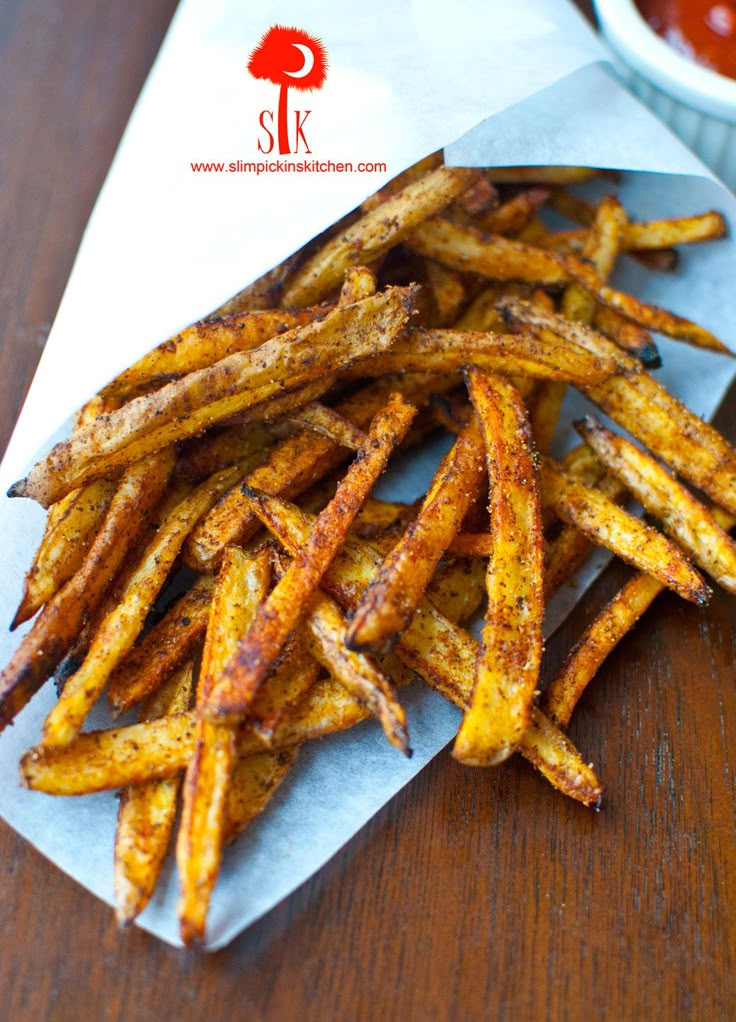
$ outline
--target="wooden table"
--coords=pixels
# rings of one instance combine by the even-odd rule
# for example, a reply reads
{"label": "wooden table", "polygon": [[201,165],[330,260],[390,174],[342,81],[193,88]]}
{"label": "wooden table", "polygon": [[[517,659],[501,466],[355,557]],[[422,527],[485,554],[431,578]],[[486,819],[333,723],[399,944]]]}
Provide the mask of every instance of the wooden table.
{"label": "wooden table", "polygon": [[[733,667],[736,632],[736,603],[719,592],[703,613],[666,594],[610,659],[573,718],[572,737],[597,765],[609,791],[604,811],[596,815],[556,794],[520,760],[494,771],[463,770],[444,752],[320,873],[223,952],[207,957],[172,950],[136,929],[118,933],[111,913],[0,823],[0,1004],[0,1017],[14,1020],[145,1019],[393,1020],[723,1019],[736,1017],[733,900],[736,883],[733,780],[736,707]],[[81,233],[130,111],[176,5],[174,0],[103,4],[92,0],[6,0],[0,10],[0,115],[3,258],[0,270],[0,430],[5,446],[52,321]],[[609,571],[548,648],[553,666],[627,573],[619,566]],[[736,393],[732,392],[717,424],[736,439]]]}

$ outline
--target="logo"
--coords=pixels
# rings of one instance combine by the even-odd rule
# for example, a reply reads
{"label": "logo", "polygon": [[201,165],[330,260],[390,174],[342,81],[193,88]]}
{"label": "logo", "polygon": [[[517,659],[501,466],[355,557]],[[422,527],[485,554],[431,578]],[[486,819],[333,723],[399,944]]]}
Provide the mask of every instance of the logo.
{"label": "logo", "polygon": [[298,28],[273,25],[264,35],[249,57],[247,70],[254,78],[269,81],[279,88],[277,114],[275,119],[276,135],[274,139],[274,111],[264,109],[259,116],[259,123],[265,134],[258,142],[258,150],[266,154],[272,152],[275,144],[280,155],[300,152],[311,153],[304,130],[306,121],[311,111],[294,109],[290,132],[289,89],[309,92],[321,89],[327,77],[327,54],[324,46],[318,38]]}

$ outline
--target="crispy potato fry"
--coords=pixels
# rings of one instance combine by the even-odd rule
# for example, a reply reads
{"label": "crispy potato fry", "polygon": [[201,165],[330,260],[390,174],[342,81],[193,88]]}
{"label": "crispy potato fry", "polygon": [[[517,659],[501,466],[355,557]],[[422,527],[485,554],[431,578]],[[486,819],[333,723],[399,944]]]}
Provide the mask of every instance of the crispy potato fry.
{"label": "crispy potato fry", "polygon": [[346,638],[349,648],[377,653],[387,651],[397,640],[400,633],[407,626],[427,588],[437,564],[458,530],[471,503],[479,494],[485,475],[483,440],[479,424],[473,419],[441,462],[418,514],[384,562],[378,574],[369,586],[352,617]]}
{"label": "crispy potato fry", "polygon": [[131,451],[156,450],[172,441],[192,436],[255,403],[314,380],[389,346],[411,311],[413,289],[389,288],[386,292],[329,313],[322,322],[309,324],[267,341],[253,352],[238,352],[205,369],[197,370],[149,395],[135,399],[106,417],[104,424],[94,423],[56,446],[31,472],[27,479],[11,488],[14,496],[31,496],[46,506],[72,488],[128,465]]}
{"label": "crispy potato fry", "polygon": [[312,595],[306,607],[305,627],[311,651],[317,660],[357,699],[379,720],[389,743],[407,756],[411,755],[405,711],[397,699],[394,687],[371,656],[349,649],[345,641],[346,620],[337,604],[330,597],[318,592]]}
{"label": "crispy potato fry", "polygon": [[84,662],[78,671],[67,681],[59,700],[46,718],[43,731],[44,745],[66,744],[79,732],[90,710],[102,691],[109,675],[132,647],[142,628],[146,617],[163,585],[187,535],[195,522],[212,506],[215,501],[241,474],[240,466],[233,466],[215,475],[198,487],[171,511],[144,552],[115,609],[105,618],[93,640]]}
{"label": "crispy potato fry", "polygon": [[241,759],[235,764],[227,790],[223,815],[222,830],[223,843],[228,846],[237,838],[263,809],[294,766],[298,752],[296,747],[273,753],[264,752]]}
{"label": "crispy potato fry", "polygon": [[476,221],[476,226],[482,230],[492,234],[507,235],[514,235],[524,229],[537,214],[538,210],[547,202],[550,194],[549,189],[532,187],[515,195]]}
{"label": "crispy potato fry", "polygon": [[661,367],[662,361],[658,350],[649,332],[643,327],[626,319],[622,314],[613,309],[597,304],[593,320],[594,327],[615,342],[620,347],[631,353],[648,369],[655,369]]}
{"label": "crispy potato fry", "polygon": [[152,388],[157,388],[193,371],[207,367],[234,353],[252,350],[275,336],[322,318],[328,313],[330,307],[316,307],[298,311],[269,310],[227,315],[197,322],[177,335],[163,342],[123,372],[104,388],[100,395],[103,400],[125,401]]}
{"label": "crispy potato fry", "polygon": [[416,224],[441,210],[454,198],[469,187],[478,175],[478,171],[443,167],[439,167],[407,185],[326,243],[324,247],[299,268],[288,283],[283,295],[282,304],[285,308],[313,303],[320,300],[339,284],[346,269],[356,263],[369,263],[382,255],[409,233]]}
{"label": "crispy potato fry", "polygon": [[611,550],[628,563],[655,577],[685,599],[702,606],[708,602],[710,591],[702,578],[677,547],[654,529],[620,508],[600,492],[583,485],[573,476],[566,473],[546,458],[541,467],[542,490],[545,501],[563,521],[574,525],[596,544]]}
{"label": "crispy potato fry", "polygon": [[542,593],[543,541],[536,454],[522,401],[512,385],[498,377],[470,369],[466,375],[470,396],[481,424],[490,484],[490,522],[493,545],[487,573],[488,608],[471,700],[454,743],[452,755],[461,762],[476,766],[486,766],[503,761],[516,750],[529,724],[533,700],[538,681],[542,649],[542,625],[544,610]]}
{"label": "crispy potato fry", "polygon": [[467,295],[466,287],[460,274],[433,260],[425,260],[425,268],[427,283],[431,291],[435,308],[433,320],[438,326],[448,326],[456,321],[460,311],[465,302]]}
{"label": "crispy potato fry", "polygon": [[248,723],[266,747],[270,748],[278,726],[296,707],[306,692],[312,688],[321,673],[321,666],[310,653],[305,637],[297,629],[288,639],[283,655],[259,691],[249,709]]}
{"label": "crispy potato fry", "polygon": [[525,326],[544,337],[549,333],[556,333],[599,353],[619,358],[621,371],[603,383],[584,388],[587,395],[606,413],[678,473],[729,511],[736,513],[736,452],[724,437],[670,394],[631,357],[619,350],[609,341],[596,332],[534,309],[528,304],[514,299],[500,303],[509,322]]}
{"label": "crispy potato fry", "polygon": [[366,434],[334,409],[317,402],[313,402],[294,414],[287,417],[285,421],[299,427],[305,427],[350,450],[357,451],[366,443]]}
{"label": "crispy potato fry", "polygon": [[736,593],[736,544],[715,521],[706,506],[695,497],[654,459],[625,438],[614,433],[591,416],[575,424],[578,431],[608,468],[615,473],[651,515],[661,523],[665,531],[693,558],[694,562],[711,576],[717,583],[730,592]]}
{"label": "crispy potato fry", "polygon": [[116,488],[116,482],[101,479],[77,491],[69,502],[52,530],[45,535],[26,576],[21,601],[11,625],[11,630],[32,617],[38,609],[48,602],[79,569],[104,519]]}
{"label": "crispy potato fry", "polygon": [[253,620],[259,605],[266,597],[271,575],[270,555],[265,549],[252,560],[236,547],[230,547],[226,552],[216,585],[211,605],[197,693],[196,749],[188,765],[183,789],[182,816],[177,839],[176,853],[180,882],[178,909],[181,939],[187,944],[200,942],[204,937],[208,905],[220,867],[224,838],[224,821],[228,787],[237,758],[236,731],[227,724],[213,724],[202,717],[202,710],[224,667],[234,654],[238,642]]}
{"label": "crispy potato fry", "polygon": [[[358,455],[339,484],[335,496],[319,517],[317,527],[258,611],[252,625],[231,661],[226,665],[218,682],[203,707],[204,714],[214,720],[242,718],[300,616],[305,601],[318,585],[360,507],[385,467],[390,455],[406,433],[416,410],[396,394],[375,417],[368,432],[368,444]],[[258,515],[261,495],[250,488],[244,491]]]}
{"label": "crispy potato fry", "polygon": [[174,460],[172,451],[164,451],[130,468],[123,477],[108,509],[106,518],[80,569],[48,603],[24,638],[0,677],[0,729],[5,727],[51,675],[72,646],[85,619],[92,615],[100,603],[125,557],[144,531],[153,508],[159,500],[172,471]]}
{"label": "crispy potato fry", "polygon": [[346,306],[376,293],[376,277],[372,270],[365,266],[351,266],[346,269],[343,283],[340,294],[339,305]]}
{"label": "crispy potato fry", "polygon": [[[115,838],[113,883],[116,905],[116,916],[119,924],[127,925],[141,913],[152,895],[168,850],[174,822],[181,779],[175,776],[146,782],[125,788],[121,795]],[[183,712],[188,709],[193,687],[193,669],[190,661],[174,675],[144,710],[142,719],[146,720]]]}
{"label": "crispy potato fry", "polygon": [[646,574],[637,574],[630,579],[588,627],[570,652],[553,680],[543,694],[542,704],[548,716],[562,728],[567,728],[574,708],[587,685],[605,659],[620,640],[634,625],[664,587],[658,579]]}
{"label": "crispy potato fry", "polygon": [[[582,256],[590,262],[601,282],[606,281],[610,275],[621,247],[623,235],[628,221],[625,211],[616,198],[612,196],[606,196],[598,205],[587,237],[583,247]],[[563,295],[561,303],[561,312],[568,319],[590,325],[595,315],[596,305],[595,299],[581,285],[572,283],[568,285]]]}
{"label": "crispy potato fry", "polygon": [[604,381],[615,371],[612,359],[586,358],[579,353],[561,345],[535,343],[533,336],[449,330],[415,330],[408,331],[398,339],[390,351],[367,359],[359,372],[373,376],[409,372],[424,372],[447,373],[460,370],[465,364],[473,364],[482,369],[505,374],[515,374],[540,379],[565,380],[583,387]]}
{"label": "crispy potato fry", "polygon": [[178,452],[175,472],[178,477],[193,483],[201,481],[218,471],[236,463],[241,463],[252,457],[252,468],[266,460],[273,444],[272,431],[262,422],[252,422],[241,425],[232,426],[216,432],[209,432],[182,445]]}
{"label": "crispy potato fry", "polygon": [[204,637],[214,586],[214,577],[207,575],[197,579],[192,586],[167,612],[164,616],[123,659],[110,675],[108,683],[108,698],[116,714],[125,712],[156,690],[175,669],[192,655],[195,645]]}

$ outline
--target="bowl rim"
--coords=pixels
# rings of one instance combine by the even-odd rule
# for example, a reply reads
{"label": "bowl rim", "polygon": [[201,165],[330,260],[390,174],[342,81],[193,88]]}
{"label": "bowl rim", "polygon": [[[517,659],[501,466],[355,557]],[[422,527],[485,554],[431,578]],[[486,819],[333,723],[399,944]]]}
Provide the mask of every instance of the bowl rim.
{"label": "bowl rim", "polygon": [[674,49],[647,24],[633,0],[593,0],[593,5],[603,33],[614,50],[632,69],[681,102],[702,112],[736,124],[736,81],[694,62]]}

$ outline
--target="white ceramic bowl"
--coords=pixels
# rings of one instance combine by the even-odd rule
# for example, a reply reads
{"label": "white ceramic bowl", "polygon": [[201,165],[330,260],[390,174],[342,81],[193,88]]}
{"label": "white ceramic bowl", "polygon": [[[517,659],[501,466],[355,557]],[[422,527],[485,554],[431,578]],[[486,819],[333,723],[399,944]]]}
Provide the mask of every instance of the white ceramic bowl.
{"label": "white ceramic bowl", "polygon": [[619,61],[618,69],[633,92],[648,106],[732,189],[736,189],[736,81],[696,64],[675,50],[652,30],[640,13],[632,0],[593,0],[602,33]]}

